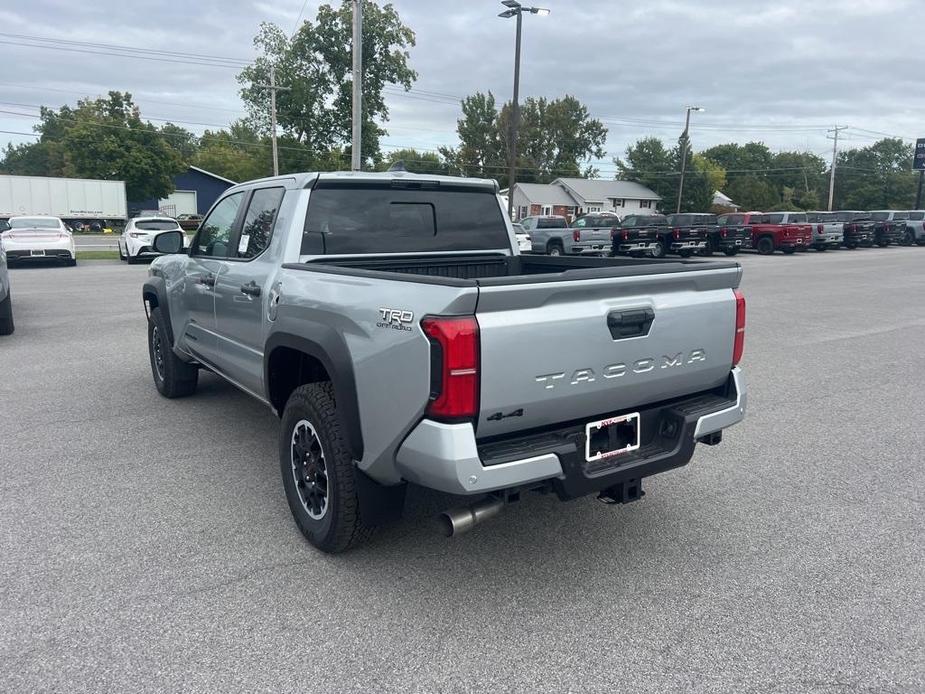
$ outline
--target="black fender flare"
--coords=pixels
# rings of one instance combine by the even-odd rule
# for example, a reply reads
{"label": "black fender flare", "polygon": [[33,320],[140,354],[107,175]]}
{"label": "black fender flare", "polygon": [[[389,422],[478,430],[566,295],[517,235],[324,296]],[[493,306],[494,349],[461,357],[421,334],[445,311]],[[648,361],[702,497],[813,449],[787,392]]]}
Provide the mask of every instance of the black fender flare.
{"label": "black fender flare", "polygon": [[[265,344],[264,355],[264,380],[267,397],[271,397],[271,383],[270,364],[273,351],[280,347],[286,347],[303,353],[319,361],[331,378],[338,414],[354,460],[361,460],[364,450],[354,369],[346,343],[343,337],[331,327],[317,324],[301,324],[300,329],[301,335],[284,332],[272,333]],[[278,411],[282,413],[283,402]]]}
{"label": "black fender flare", "polygon": [[142,290],[142,295],[145,308],[147,313],[150,302],[152,296],[156,305],[160,310],[165,319],[168,333],[169,342],[172,347],[175,343],[170,315],[169,303],[167,299],[166,283],[163,277],[156,276],[151,276],[144,282]]}

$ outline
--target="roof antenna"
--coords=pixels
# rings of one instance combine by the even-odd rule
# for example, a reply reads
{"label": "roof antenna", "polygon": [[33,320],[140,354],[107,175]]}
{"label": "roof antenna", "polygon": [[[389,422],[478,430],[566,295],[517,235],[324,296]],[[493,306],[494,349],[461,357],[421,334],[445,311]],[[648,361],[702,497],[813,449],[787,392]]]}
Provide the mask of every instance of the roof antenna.
{"label": "roof antenna", "polygon": [[408,171],[403,160],[398,160],[391,165],[388,170],[390,172],[406,172]]}

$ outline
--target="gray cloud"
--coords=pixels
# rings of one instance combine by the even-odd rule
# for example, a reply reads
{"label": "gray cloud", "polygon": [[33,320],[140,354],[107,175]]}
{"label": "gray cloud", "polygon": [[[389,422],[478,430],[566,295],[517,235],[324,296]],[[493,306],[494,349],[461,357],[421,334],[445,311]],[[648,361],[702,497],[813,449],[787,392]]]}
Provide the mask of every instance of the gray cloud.
{"label": "gray cloud", "polygon": [[[798,148],[826,152],[825,128],[837,123],[909,137],[925,136],[920,27],[925,19],[925,4],[919,0],[790,0],[764,1],[658,0],[635,4],[603,0],[539,0],[551,9],[549,17],[527,16],[524,20],[522,95],[556,97],[568,92],[580,98],[609,129],[608,153],[621,155],[626,145],[647,134],[674,140],[680,131],[684,105],[697,104],[708,109],[695,117],[692,133],[695,149],[726,141],[762,140],[775,149]],[[514,21],[496,18],[501,5],[494,0],[395,0],[393,4],[418,37],[411,61],[421,76],[412,95],[391,95],[388,145],[433,149],[442,144],[454,144],[458,105],[453,98],[488,89],[500,99],[510,98]],[[92,6],[54,0],[30,0],[0,10],[1,31],[83,41],[87,51],[113,44],[248,59],[255,57],[251,41],[260,21],[273,21],[291,32],[303,0],[205,0],[186,2],[97,0]],[[0,102],[56,105],[116,88],[134,92],[146,116],[221,126],[242,113],[233,69],[130,59],[10,45],[15,39],[5,38]],[[34,121],[0,113],[0,130],[29,131]],[[877,135],[853,131],[845,144],[868,145]],[[319,2],[307,2],[304,17],[314,17]],[[27,141],[23,136],[0,134],[0,140]],[[34,111],[28,107],[0,105],[1,110]],[[600,168],[607,173],[613,169],[608,160]],[[207,126],[188,125],[194,132]]]}

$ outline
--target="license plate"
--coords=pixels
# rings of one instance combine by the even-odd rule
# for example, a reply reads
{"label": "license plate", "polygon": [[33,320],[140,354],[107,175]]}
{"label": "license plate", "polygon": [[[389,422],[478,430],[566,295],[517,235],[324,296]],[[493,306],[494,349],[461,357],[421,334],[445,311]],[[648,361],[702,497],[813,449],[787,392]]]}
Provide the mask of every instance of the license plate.
{"label": "license plate", "polygon": [[586,461],[591,462],[612,457],[640,449],[640,417],[638,412],[587,423],[586,428]]}
{"label": "license plate", "polygon": [[31,250],[31,256],[45,256],[45,251],[43,250]]}

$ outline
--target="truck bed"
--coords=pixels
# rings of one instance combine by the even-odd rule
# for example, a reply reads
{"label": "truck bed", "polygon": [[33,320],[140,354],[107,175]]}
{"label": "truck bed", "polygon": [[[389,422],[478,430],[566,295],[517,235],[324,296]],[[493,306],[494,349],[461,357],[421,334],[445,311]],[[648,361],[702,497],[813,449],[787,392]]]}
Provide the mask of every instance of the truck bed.
{"label": "truck bed", "polygon": [[737,268],[738,264],[731,261],[716,261],[616,257],[609,258],[589,257],[510,256],[497,254],[483,255],[406,255],[384,258],[320,258],[304,263],[286,264],[286,268],[391,279],[395,273],[414,276],[402,280],[457,286],[481,286],[485,287],[538,282],[638,276],[708,270]]}

